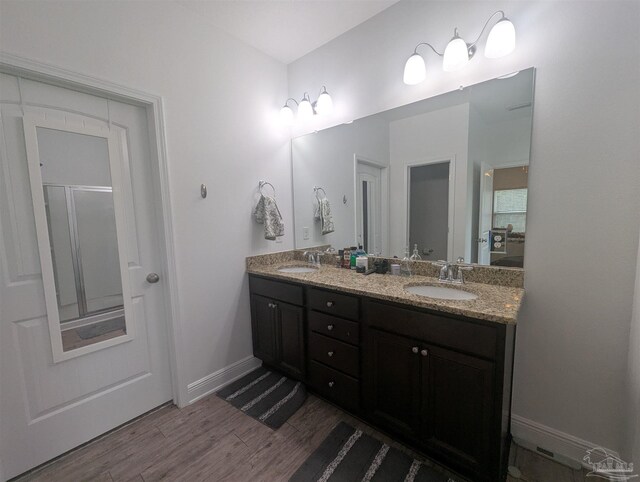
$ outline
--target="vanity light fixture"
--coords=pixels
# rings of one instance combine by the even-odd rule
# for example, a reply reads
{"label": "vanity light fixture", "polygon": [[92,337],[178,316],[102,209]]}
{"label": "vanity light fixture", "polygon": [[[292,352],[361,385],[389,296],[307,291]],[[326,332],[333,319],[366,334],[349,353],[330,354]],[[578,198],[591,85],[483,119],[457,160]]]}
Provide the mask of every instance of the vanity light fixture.
{"label": "vanity light fixture", "polygon": [[325,86],[323,86],[318,98],[315,102],[312,103],[308,93],[304,93],[303,97],[299,102],[292,98],[287,99],[280,111],[280,119],[283,124],[290,125],[293,123],[295,117],[293,109],[289,105],[289,101],[293,101],[297,107],[297,115],[300,120],[307,120],[311,118],[315,115],[327,115],[332,111],[333,107],[332,99],[327,91]]}
{"label": "vanity light fixture", "polygon": [[515,29],[512,23],[505,15],[503,11],[499,10],[492,14],[485,24],[476,40],[471,43],[467,43],[459,36],[457,28],[454,29],[454,35],[447,45],[443,53],[438,52],[430,43],[422,42],[417,45],[405,65],[403,80],[407,85],[415,85],[423,81],[426,77],[426,69],[424,59],[418,52],[418,48],[422,45],[428,45],[438,56],[443,57],[442,69],[447,72],[457,71],[465,66],[474,55],[476,51],[476,46],[490,22],[498,14],[502,15],[489,32],[485,49],[485,57],[490,58],[499,58],[511,53],[515,47]]}

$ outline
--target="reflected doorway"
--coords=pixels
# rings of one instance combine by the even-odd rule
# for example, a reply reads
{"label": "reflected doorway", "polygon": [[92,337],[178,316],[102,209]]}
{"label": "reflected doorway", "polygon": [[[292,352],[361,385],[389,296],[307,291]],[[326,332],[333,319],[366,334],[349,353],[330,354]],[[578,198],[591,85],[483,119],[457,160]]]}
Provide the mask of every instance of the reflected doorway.
{"label": "reflected doorway", "polygon": [[450,234],[450,217],[452,216],[450,198],[452,192],[450,174],[451,164],[450,160],[419,165],[412,165],[408,167],[408,233],[409,249],[411,253],[416,245],[423,260],[449,260],[450,244],[452,240]]}

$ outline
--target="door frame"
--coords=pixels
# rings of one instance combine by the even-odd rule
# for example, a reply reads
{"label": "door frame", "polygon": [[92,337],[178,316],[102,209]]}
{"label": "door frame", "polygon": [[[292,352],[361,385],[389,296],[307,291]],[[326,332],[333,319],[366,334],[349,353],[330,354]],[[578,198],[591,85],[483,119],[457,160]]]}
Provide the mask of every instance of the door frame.
{"label": "door frame", "polygon": [[169,358],[171,370],[170,376],[174,403],[180,407],[186,406],[189,402],[187,390],[186,366],[181,342],[182,338],[175,253],[175,244],[169,186],[168,160],[163,101],[162,97],[134,89],[115,83],[0,51],[0,72],[122,102],[140,106],[146,109],[150,139],[153,189],[158,227],[157,237],[160,249],[161,273],[165,281],[161,286],[163,290],[164,310],[166,314],[167,331],[169,342]]}
{"label": "door frame", "polygon": [[408,246],[411,252],[410,239],[410,193],[411,171],[412,168],[445,163],[449,163],[448,215],[447,252],[447,262],[454,251],[455,227],[455,194],[456,172],[456,162],[455,155],[450,155],[426,160],[414,161],[410,161],[405,164],[404,187],[404,194],[403,198],[406,216],[405,217],[405,240],[404,247]]}
{"label": "door frame", "polygon": [[353,180],[354,218],[354,241],[357,245],[358,222],[356,208],[357,210],[358,184],[357,176],[359,163],[368,165],[375,168],[380,169],[381,176],[380,179],[381,185],[380,189],[381,223],[380,229],[381,235],[381,251],[383,255],[389,250],[389,207],[390,197],[389,188],[389,165],[379,161],[354,153],[353,160]]}

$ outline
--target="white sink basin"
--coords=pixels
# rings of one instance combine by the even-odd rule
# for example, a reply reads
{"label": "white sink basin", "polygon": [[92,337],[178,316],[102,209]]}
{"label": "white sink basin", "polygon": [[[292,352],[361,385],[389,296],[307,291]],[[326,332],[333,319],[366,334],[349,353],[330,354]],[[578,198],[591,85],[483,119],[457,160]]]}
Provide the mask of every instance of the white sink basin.
{"label": "white sink basin", "polygon": [[287,267],[279,268],[278,270],[279,272],[288,273],[309,273],[316,272],[317,268],[308,266],[310,267],[294,266],[296,267]]}
{"label": "white sink basin", "polygon": [[477,295],[460,289],[440,286],[422,285],[414,286],[405,287],[405,290],[414,294],[431,298],[450,300],[472,300],[477,298]]}

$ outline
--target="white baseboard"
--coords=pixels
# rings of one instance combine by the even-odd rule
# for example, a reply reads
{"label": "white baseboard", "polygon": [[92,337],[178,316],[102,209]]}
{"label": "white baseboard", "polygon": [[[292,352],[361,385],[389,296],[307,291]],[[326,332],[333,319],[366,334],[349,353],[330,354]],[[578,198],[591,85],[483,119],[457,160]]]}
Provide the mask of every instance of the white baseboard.
{"label": "white baseboard", "polygon": [[[517,444],[565,465],[575,468],[583,467],[592,468],[583,461],[583,457],[587,454],[587,450],[602,446],[595,443],[584,440],[512,413],[511,432]],[[620,456],[616,451],[605,448],[611,455]],[[551,455],[540,452],[538,448],[548,451]]]}
{"label": "white baseboard", "polygon": [[208,375],[188,385],[187,391],[189,400],[189,404],[194,402],[220,389],[238,379],[261,365],[261,361],[253,356],[249,356],[241,360]]}

